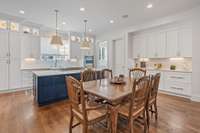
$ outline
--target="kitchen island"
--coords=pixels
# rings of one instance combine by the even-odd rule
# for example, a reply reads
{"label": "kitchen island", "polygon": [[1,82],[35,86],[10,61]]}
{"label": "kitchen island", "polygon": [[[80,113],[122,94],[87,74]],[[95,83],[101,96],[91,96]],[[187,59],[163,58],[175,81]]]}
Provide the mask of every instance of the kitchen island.
{"label": "kitchen island", "polygon": [[[65,80],[66,75],[67,76],[72,76],[78,80],[80,80],[80,74],[82,70],[43,70],[41,71],[33,71],[33,92],[35,100],[38,104],[39,105],[45,105],[56,102],[62,100],[67,99],[68,97],[67,92],[67,88]],[[97,70],[97,74],[98,80],[100,77],[100,70]]]}

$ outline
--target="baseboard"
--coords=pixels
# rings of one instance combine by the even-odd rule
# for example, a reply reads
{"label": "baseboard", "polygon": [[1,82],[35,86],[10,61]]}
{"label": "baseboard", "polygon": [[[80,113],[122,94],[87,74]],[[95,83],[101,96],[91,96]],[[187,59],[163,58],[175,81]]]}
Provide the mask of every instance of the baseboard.
{"label": "baseboard", "polygon": [[191,97],[187,95],[183,95],[171,92],[162,90],[159,90],[159,93],[161,93],[174,96],[181,97],[189,99],[191,99]]}
{"label": "baseboard", "polygon": [[25,87],[23,88],[14,89],[2,90],[1,89],[0,94],[5,93],[9,93],[21,91],[29,90],[33,89],[29,87]]}
{"label": "baseboard", "polygon": [[200,102],[200,96],[191,96],[190,100],[191,98],[191,101],[197,102]]}

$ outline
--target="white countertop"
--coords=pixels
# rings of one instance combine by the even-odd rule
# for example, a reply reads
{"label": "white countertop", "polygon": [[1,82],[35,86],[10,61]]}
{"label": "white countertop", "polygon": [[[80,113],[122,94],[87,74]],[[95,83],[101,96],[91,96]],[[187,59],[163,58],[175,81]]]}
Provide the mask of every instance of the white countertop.
{"label": "white countertop", "polygon": [[[59,69],[61,70],[57,69],[59,70],[40,70],[32,71],[33,73],[34,74],[40,77],[45,76],[61,75],[71,74],[78,73],[79,73],[85,69],[75,70],[65,70]],[[96,71],[100,71],[100,69],[95,69]]]}
{"label": "white countertop", "polygon": [[192,73],[192,70],[187,70],[179,69],[175,70],[165,69],[160,69],[150,68],[146,68],[147,72],[148,70],[152,71],[150,70],[155,71],[164,71],[173,72],[177,72],[188,73]]}
{"label": "white countertop", "polygon": [[80,70],[39,70],[37,71],[33,71],[34,74],[40,77],[42,76],[46,76],[59,75],[63,75],[70,74],[79,73],[82,71]]}

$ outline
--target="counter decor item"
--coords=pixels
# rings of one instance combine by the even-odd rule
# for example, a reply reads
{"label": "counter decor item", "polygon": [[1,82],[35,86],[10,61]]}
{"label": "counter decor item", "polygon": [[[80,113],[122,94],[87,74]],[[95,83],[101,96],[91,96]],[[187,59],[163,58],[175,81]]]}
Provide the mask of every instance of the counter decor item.
{"label": "counter decor item", "polygon": [[170,70],[176,70],[176,65],[170,65]]}
{"label": "counter decor item", "polygon": [[125,84],[126,82],[124,80],[124,75],[120,74],[119,76],[115,76],[112,80],[111,78],[111,83],[114,84]]}

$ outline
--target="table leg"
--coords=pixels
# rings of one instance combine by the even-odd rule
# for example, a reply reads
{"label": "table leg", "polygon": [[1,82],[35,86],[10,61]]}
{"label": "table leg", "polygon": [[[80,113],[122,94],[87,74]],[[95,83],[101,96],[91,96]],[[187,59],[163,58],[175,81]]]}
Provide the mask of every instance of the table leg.
{"label": "table leg", "polygon": [[118,106],[111,106],[109,107],[110,111],[111,123],[111,133],[117,133],[117,127],[118,113]]}

